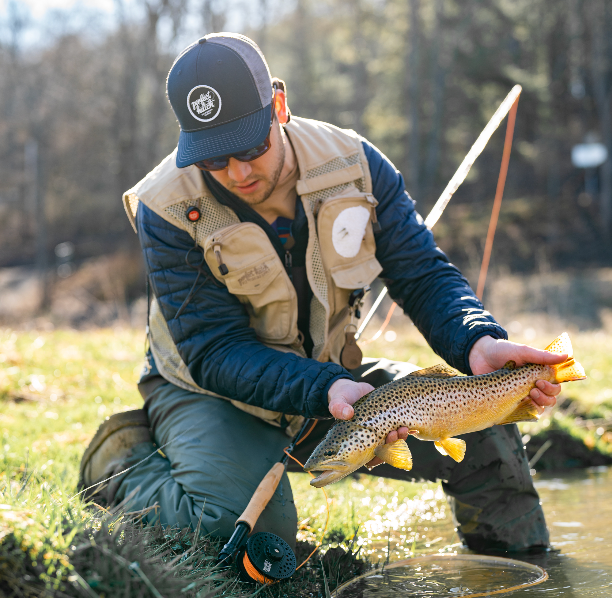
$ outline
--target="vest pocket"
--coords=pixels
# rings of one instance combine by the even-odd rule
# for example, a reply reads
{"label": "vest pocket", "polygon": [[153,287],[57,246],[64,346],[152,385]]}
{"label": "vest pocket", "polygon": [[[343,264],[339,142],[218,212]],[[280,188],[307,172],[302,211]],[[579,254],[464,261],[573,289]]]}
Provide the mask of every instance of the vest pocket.
{"label": "vest pocket", "polygon": [[376,248],[372,226],[373,212],[376,202],[372,196],[352,189],[339,196],[324,202],[319,211],[317,218],[318,234],[324,266],[328,276],[330,311],[332,315],[337,315],[347,306],[350,293],[371,283],[382,271],[382,267],[375,257]]}
{"label": "vest pocket", "polygon": [[245,306],[250,317],[250,324],[262,341],[280,343],[293,343],[297,337],[297,297],[292,284],[275,250],[265,232],[258,226],[252,223],[239,223],[220,229],[206,238],[204,248],[206,261],[216,278],[226,284],[228,291],[237,297]]}

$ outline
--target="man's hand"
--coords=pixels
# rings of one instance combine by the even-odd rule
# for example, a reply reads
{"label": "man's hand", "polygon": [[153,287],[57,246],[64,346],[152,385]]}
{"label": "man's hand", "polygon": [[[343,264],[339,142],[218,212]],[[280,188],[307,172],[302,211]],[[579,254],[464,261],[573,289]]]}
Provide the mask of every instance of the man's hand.
{"label": "man's hand", "polygon": [[[340,379],[333,383],[328,392],[329,411],[336,419],[349,420],[354,416],[354,410],[352,406],[355,402],[373,390],[375,388],[367,383],[359,383],[345,379]],[[400,428],[399,430],[390,432],[387,438],[386,442],[395,442],[398,438],[398,432],[400,432],[400,437],[407,438],[408,432],[408,428]],[[377,456],[365,465],[370,469],[383,462]]]}
{"label": "man's hand", "polygon": [[374,390],[374,387],[367,383],[362,382],[358,383],[347,379],[339,379],[331,385],[328,394],[329,411],[336,419],[349,420],[354,416],[354,410],[352,405],[362,397]]}
{"label": "man's hand", "polygon": [[[514,361],[518,367],[528,363],[550,365],[561,363],[567,359],[567,354],[557,354],[504,340],[498,339],[488,336],[484,336],[477,340],[470,351],[469,363],[474,375],[486,374],[501,368],[509,361]],[[560,392],[561,388],[560,384],[553,384],[544,380],[540,380],[536,382],[536,388],[532,389],[529,396],[538,409],[539,413],[543,412],[545,407],[555,405],[557,396]]]}

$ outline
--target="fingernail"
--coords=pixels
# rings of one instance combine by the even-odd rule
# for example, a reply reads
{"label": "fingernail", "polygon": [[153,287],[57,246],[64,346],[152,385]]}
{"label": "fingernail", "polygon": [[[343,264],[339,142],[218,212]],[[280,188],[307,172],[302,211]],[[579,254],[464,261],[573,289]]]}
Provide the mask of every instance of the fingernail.
{"label": "fingernail", "polygon": [[538,399],[540,396],[540,392],[536,389],[532,389],[531,393],[530,391],[530,396],[534,399]]}
{"label": "fingernail", "polygon": [[545,386],[545,385],[544,381],[540,380],[541,381],[537,381],[536,384],[537,387],[543,390]]}
{"label": "fingernail", "polygon": [[347,418],[350,417],[352,411],[350,407],[349,408],[348,406],[343,408],[342,413],[343,417]]}

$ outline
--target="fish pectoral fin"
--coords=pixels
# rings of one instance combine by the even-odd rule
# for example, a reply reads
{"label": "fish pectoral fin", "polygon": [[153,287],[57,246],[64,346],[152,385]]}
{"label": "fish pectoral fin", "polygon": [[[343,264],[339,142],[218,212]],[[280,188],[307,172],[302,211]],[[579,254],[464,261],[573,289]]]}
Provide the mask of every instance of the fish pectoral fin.
{"label": "fish pectoral fin", "polygon": [[461,462],[465,456],[466,444],[464,440],[456,438],[445,438],[447,439],[442,439],[434,443],[436,447],[441,454],[449,456],[457,462]]}
{"label": "fish pectoral fin", "polygon": [[375,455],[388,464],[399,469],[410,470],[412,469],[412,456],[405,440],[400,439],[393,443],[380,446],[375,449]]}
{"label": "fish pectoral fin", "polygon": [[502,421],[496,425],[502,425],[520,422],[538,421],[539,417],[538,410],[531,400],[527,400],[521,402],[515,410],[511,413]]}
{"label": "fish pectoral fin", "polygon": [[417,377],[436,378],[448,378],[465,375],[454,368],[445,364],[437,364],[437,365],[415,371],[409,374],[409,376]]}

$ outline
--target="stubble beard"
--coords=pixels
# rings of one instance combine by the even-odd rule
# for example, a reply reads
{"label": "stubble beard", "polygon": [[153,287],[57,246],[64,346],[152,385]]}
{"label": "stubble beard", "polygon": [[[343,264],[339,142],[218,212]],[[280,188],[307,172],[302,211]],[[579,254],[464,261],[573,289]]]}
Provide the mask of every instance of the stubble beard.
{"label": "stubble beard", "polygon": [[281,135],[280,140],[280,146],[281,150],[279,155],[279,159],[271,176],[269,177],[261,176],[255,179],[262,181],[265,183],[264,189],[255,195],[243,195],[233,187],[228,189],[246,203],[252,206],[260,205],[268,199],[274,190],[280,177],[285,161],[285,155],[286,151],[283,139]]}

